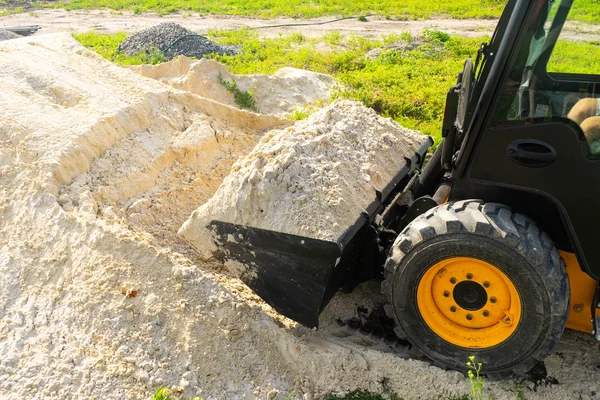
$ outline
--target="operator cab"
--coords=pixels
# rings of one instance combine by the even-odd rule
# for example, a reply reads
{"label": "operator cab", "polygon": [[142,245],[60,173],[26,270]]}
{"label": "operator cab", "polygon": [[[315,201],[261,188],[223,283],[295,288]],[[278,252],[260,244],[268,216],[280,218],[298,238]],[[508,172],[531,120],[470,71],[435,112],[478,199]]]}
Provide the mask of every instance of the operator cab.
{"label": "operator cab", "polygon": [[459,95],[468,98],[463,126],[454,125],[454,130],[445,129],[444,134],[455,135],[454,143],[446,138],[444,142],[451,142],[451,149],[446,152],[446,166],[452,169],[453,184],[450,199],[479,198],[487,202],[497,202],[509,205],[517,212],[528,215],[538,222],[557,244],[560,250],[575,253],[582,270],[596,280],[600,275],[600,250],[596,243],[596,227],[600,224],[600,149],[600,46],[591,34],[578,32],[576,37],[571,36],[576,30],[570,16],[577,12],[578,0],[548,0],[542,1],[512,0],[508,5],[489,44],[484,44],[480,49],[469,91]]}

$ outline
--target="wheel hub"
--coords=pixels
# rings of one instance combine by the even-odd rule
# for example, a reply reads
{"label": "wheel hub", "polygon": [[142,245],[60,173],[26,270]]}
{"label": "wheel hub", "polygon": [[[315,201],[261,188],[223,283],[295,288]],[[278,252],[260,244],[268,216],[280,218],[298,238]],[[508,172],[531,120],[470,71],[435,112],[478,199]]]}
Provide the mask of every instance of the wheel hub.
{"label": "wheel hub", "polygon": [[483,286],[476,282],[472,281],[462,281],[455,286],[453,292],[453,297],[458,306],[466,310],[475,311],[484,307],[488,300],[487,293]]}
{"label": "wheel hub", "polygon": [[481,260],[465,257],[457,257],[441,261],[432,266],[422,277],[417,290],[417,303],[419,311],[425,322],[434,333],[451,343],[459,346],[471,348],[482,348],[495,346],[510,337],[517,328],[521,313],[521,301],[515,286],[505,274],[494,266]]}

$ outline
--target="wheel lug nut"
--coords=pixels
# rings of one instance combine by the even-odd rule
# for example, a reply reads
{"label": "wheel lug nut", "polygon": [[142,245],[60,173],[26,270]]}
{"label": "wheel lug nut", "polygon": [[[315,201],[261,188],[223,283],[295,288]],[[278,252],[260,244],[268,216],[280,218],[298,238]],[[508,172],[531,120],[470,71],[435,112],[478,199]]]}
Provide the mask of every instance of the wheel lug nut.
{"label": "wheel lug nut", "polygon": [[483,284],[483,285],[485,288],[489,288],[490,284],[489,282],[485,281]]}
{"label": "wheel lug nut", "polygon": [[497,300],[496,297],[491,297],[490,300],[491,303],[496,303]]}
{"label": "wheel lug nut", "polygon": [[456,278],[452,277],[450,280],[451,283],[454,284],[456,283]]}
{"label": "wheel lug nut", "polygon": [[466,317],[467,320],[472,320],[473,318],[474,317],[470,314],[467,314]]}
{"label": "wheel lug nut", "polygon": [[455,306],[451,306],[450,311],[452,312],[456,312],[456,307]]}
{"label": "wheel lug nut", "polygon": [[468,273],[466,277],[467,277],[467,279],[471,280],[473,277],[474,276],[470,273]]}
{"label": "wheel lug nut", "polygon": [[443,295],[445,296],[443,297],[449,297],[450,296],[450,292],[449,291],[445,291]]}
{"label": "wheel lug nut", "polygon": [[489,311],[485,310],[483,312],[483,316],[486,317],[490,316],[489,315]]}

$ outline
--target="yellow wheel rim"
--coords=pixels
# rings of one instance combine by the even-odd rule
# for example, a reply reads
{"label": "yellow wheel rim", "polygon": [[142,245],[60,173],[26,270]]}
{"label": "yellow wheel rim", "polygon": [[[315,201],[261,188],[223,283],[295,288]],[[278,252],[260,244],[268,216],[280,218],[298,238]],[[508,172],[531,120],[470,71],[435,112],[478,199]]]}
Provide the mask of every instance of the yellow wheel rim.
{"label": "yellow wheel rim", "polygon": [[417,293],[417,305],[422,318],[433,332],[448,342],[461,347],[470,348],[487,348],[495,346],[507,340],[516,330],[521,318],[521,301],[515,286],[505,274],[489,263],[469,257],[456,257],[441,261],[429,268],[419,282]]}

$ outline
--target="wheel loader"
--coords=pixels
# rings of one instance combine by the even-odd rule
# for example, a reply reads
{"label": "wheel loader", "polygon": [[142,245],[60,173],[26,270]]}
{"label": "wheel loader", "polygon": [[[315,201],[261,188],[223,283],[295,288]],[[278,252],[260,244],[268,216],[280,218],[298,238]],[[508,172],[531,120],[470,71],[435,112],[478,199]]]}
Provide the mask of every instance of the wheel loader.
{"label": "wheel loader", "polygon": [[600,160],[597,138],[590,127],[600,113],[600,107],[578,114],[578,104],[597,104],[600,96],[600,75],[556,71],[548,67],[577,0],[509,0],[489,43],[482,44],[474,60],[468,59],[455,84],[448,92],[444,114],[441,142],[425,164],[431,140],[398,168],[399,173],[384,191],[377,191],[373,204],[362,212],[337,241],[325,241],[218,221],[211,222],[224,255],[254,266],[255,274],[245,283],[280,313],[308,327],[317,327],[319,314],[339,289],[349,290],[365,280],[379,279],[387,301],[385,311],[395,322],[395,333],[422,351],[434,364],[444,368],[462,370],[472,354],[483,364],[489,377],[524,373],[549,355],[566,327],[600,336],[598,310],[600,306],[600,248],[596,234],[600,221]]}

